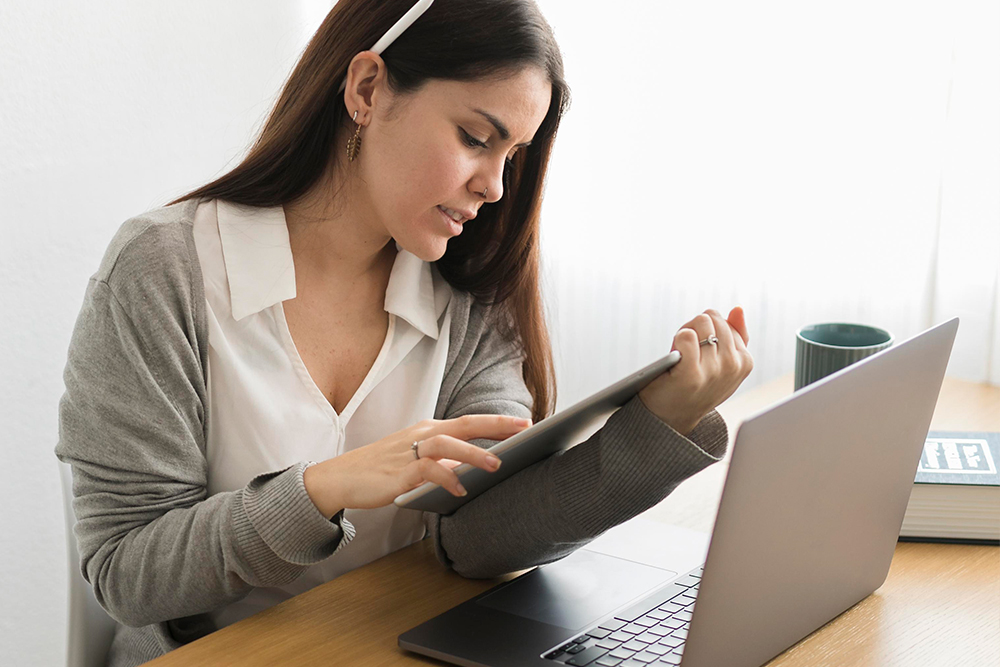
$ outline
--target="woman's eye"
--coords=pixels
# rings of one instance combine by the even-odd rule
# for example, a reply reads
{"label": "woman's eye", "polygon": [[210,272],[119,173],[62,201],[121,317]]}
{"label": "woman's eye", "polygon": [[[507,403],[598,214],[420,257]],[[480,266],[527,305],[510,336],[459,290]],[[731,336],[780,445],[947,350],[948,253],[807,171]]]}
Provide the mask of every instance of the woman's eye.
{"label": "woman's eye", "polygon": [[[460,128],[463,136],[464,143],[471,147],[477,147],[488,148],[487,144],[469,135],[465,130]],[[508,167],[512,167],[513,161],[513,155],[505,159],[505,165]]]}
{"label": "woman's eye", "polygon": [[476,146],[484,148],[488,147],[485,143],[476,139],[467,133],[466,131],[462,130],[462,133],[465,143],[471,147],[475,147]]}

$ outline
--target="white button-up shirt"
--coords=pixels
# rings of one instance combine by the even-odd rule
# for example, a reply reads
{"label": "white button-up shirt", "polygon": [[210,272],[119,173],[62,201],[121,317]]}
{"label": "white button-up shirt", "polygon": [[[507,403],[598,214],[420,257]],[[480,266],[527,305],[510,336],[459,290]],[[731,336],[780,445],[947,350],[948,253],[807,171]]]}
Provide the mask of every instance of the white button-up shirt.
{"label": "white button-up shirt", "polygon": [[[283,302],[296,297],[295,272],[283,208],[251,208],[214,200],[200,203],[194,220],[194,239],[205,282],[209,333],[207,458],[209,494],[240,489],[258,474],[282,469],[301,461],[323,461],[377,440],[433,416],[443,378],[449,344],[451,288],[433,266],[398,246],[383,305],[389,316],[388,334],[371,370],[339,416],[309,374],[293,342],[284,315]],[[421,539],[425,531],[420,511],[399,509],[393,504],[372,510],[347,509],[344,516],[356,529],[356,536],[327,560],[311,567],[292,584],[278,588],[255,588],[248,597],[212,614],[220,628]]]}

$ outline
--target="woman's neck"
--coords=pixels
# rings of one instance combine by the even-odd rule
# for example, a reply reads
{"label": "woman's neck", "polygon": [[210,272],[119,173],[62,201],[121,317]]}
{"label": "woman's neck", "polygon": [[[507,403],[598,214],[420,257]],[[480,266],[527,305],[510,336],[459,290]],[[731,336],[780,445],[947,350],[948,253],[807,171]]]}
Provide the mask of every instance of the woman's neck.
{"label": "woman's neck", "polygon": [[[380,284],[386,283],[397,250],[392,239],[370,213],[371,209],[357,193],[349,178],[344,188],[333,188],[329,178],[324,177],[302,198],[283,207],[288,230],[297,280],[300,276],[326,284],[355,285],[373,280]],[[338,195],[336,201],[329,194],[334,192]]]}

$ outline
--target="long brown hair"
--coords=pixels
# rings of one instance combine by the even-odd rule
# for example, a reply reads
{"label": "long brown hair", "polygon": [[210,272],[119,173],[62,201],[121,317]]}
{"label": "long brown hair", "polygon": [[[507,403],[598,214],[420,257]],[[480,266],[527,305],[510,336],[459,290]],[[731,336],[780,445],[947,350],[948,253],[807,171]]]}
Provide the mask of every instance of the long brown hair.
{"label": "long brown hair", "polygon": [[[447,251],[435,264],[443,278],[455,288],[471,293],[480,303],[493,304],[494,324],[503,337],[520,345],[524,354],[523,377],[534,400],[532,415],[536,422],[553,413],[556,397],[553,359],[539,285],[539,219],[544,180],[558,126],[569,105],[569,89],[564,79],[562,58],[551,29],[532,0],[438,0],[383,53],[390,91],[401,96],[418,91],[428,79],[471,81],[510,73],[530,65],[545,71],[552,85],[550,107],[530,146],[518,151],[504,174],[505,197],[480,209],[475,224],[467,225],[462,234],[449,240]],[[325,173],[339,148],[333,145],[337,129],[348,119],[339,86],[353,56],[370,48],[412,5],[414,0],[339,0],[324,20],[292,72],[258,138],[240,164],[222,177],[177,199],[174,203],[195,198],[216,198],[251,206],[270,207],[288,204],[303,196]]]}

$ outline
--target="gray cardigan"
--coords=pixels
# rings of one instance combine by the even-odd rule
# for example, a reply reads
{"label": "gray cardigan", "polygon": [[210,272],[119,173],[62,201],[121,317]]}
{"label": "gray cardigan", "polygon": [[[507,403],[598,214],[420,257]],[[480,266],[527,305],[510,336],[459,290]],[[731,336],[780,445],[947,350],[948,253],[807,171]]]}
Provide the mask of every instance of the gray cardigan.
{"label": "gray cardigan", "polygon": [[[122,224],[88,285],[71,340],[64,375],[66,389],[59,405],[58,458],[72,465],[76,532],[83,574],[103,607],[120,623],[108,662],[114,667],[139,664],[215,630],[206,613],[243,597],[255,586],[282,586],[333,553],[342,539],[351,539],[353,528],[338,516],[329,522],[311,503],[303,484],[305,462],[258,476],[240,490],[207,496],[206,427],[208,328],[203,279],[193,237],[194,200],[153,210]],[[609,529],[658,503],[683,480],[723,457],[728,439],[726,424],[714,410],[685,438],[654,416],[636,396],[611,416],[604,427],[585,442],[523,470],[447,516],[423,513],[439,562],[465,577],[488,578],[561,559]],[[490,327],[491,310],[455,289],[447,364],[435,412],[437,420],[477,413],[531,416],[532,399],[522,378],[522,354]],[[494,441],[475,440],[480,447]]]}

